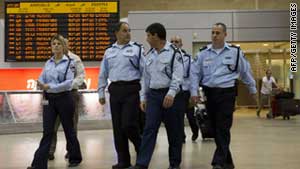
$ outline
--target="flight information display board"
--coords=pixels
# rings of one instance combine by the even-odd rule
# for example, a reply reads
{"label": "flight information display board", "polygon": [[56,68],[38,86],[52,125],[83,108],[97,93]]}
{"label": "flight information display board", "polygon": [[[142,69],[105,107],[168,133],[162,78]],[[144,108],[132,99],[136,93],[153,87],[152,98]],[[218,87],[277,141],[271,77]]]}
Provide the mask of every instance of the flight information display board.
{"label": "flight information display board", "polygon": [[52,56],[50,41],[52,36],[58,33],[66,37],[69,41],[70,50],[79,56],[85,61],[94,61],[101,60],[107,47],[116,40],[112,31],[112,26],[119,21],[119,1],[117,0],[84,1],[80,0],[66,1],[54,1],[50,0],[46,1],[5,0],[5,61],[44,61]]}

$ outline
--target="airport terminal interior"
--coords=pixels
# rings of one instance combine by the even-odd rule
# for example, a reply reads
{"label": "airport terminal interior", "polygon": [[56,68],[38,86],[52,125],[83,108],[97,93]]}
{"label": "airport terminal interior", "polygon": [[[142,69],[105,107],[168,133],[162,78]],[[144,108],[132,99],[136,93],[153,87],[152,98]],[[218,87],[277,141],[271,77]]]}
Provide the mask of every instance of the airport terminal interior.
{"label": "airport terminal interior", "polygon": [[[231,147],[236,169],[299,169],[300,139],[299,131],[300,129],[300,120],[299,116],[292,117],[290,120],[282,120],[282,118],[270,119],[265,118],[266,109],[263,112],[263,117],[258,119],[255,115],[255,109],[247,109],[241,108],[236,111],[234,117],[234,122],[232,130],[232,140]],[[82,164],[74,169],[110,169],[111,165],[116,163],[116,155],[114,149],[112,133],[112,129],[105,129],[101,130],[79,130],[79,140],[82,148],[83,160]],[[26,133],[20,134],[0,135],[0,169],[22,169],[29,165],[32,159],[34,151],[37,147],[41,137],[41,133]],[[192,142],[190,128],[186,125],[185,130],[187,137],[186,142],[183,146],[182,159],[182,169],[211,169],[210,163],[215,146],[213,140],[202,140],[201,136],[194,142]],[[165,129],[161,126],[154,154],[151,162],[150,169],[168,169],[168,144]],[[55,160],[48,163],[49,169],[67,169],[67,162],[64,158],[65,152],[65,140],[63,132],[59,132],[58,137],[57,150],[55,154]],[[131,144],[132,164],[135,160],[135,154],[133,146]]]}
{"label": "airport terminal interior", "polygon": [[[95,2],[117,2],[116,11],[98,15],[106,17],[111,14],[111,22],[115,22],[120,19],[129,23],[133,40],[143,43],[148,51],[149,47],[145,40],[145,27],[153,22],[160,22],[165,23],[167,30],[167,38],[179,34],[183,39],[183,46],[194,58],[202,47],[210,43],[210,31],[212,23],[223,21],[228,24],[228,42],[240,47],[244,53],[251,66],[257,89],[259,92],[262,84],[261,80],[267,69],[272,70],[272,74],[283,91],[294,94],[292,101],[295,106],[293,110],[299,112],[294,114],[287,119],[282,116],[273,117],[267,116],[271,112],[277,110],[275,103],[275,92],[272,96],[273,106],[264,105],[259,117],[256,115],[257,102],[262,97],[258,93],[256,101],[251,98],[246,87],[243,83],[239,83],[238,88],[239,92],[236,98],[234,117],[231,132],[231,142],[230,147],[236,169],[300,169],[300,163],[300,71],[291,72],[290,33],[290,3],[297,3],[299,12],[300,0],[278,0],[274,1],[256,0],[184,0],[153,0],[149,1],[143,0],[138,1],[130,0],[95,0]],[[7,23],[19,24],[16,17],[9,18],[7,13],[5,4],[9,3],[30,2],[25,0],[0,0],[0,169],[24,169],[31,164],[35,151],[38,147],[42,134],[42,114],[43,110],[42,101],[42,91],[37,90],[36,80],[41,71],[45,60],[23,60],[9,54],[8,49],[16,50],[17,41],[11,49],[7,37],[16,35],[6,35]],[[111,169],[113,164],[117,163],[117,156],[114,145],[110,106],[109,100],[103,106],[99,104],[97,91],[99,67],[102,60],[98,57],[90,58],[84,55],[83,48],[76,46],[76,42],[70,42],[75,52],[80,50],[85,68],[87,89],[80,90],[78,134],[83,160],[80,165],[71,169]],[[214,139],[203,139],[200,132],[196,141],[191,141],[192,133],[187,119],[185,119],[186,142],[183,144],[181,169],[212,169],[211,162],[215,148]],[[157,141],[149,169],[165,169],[169,168],[168,155],[168,141],[164,124],[159,129]],[[48,169],[68,169],[68,161],[64,158],[66,151],[66,141],[63,130],[59,127],[57,146],[54,160],[48,162]],[[130,143],[131,163],[135,164],[136,156],[134,146]],[[299,63],[299,45],[300,33],[298,28],[297,62]],[[97,46],[96,40],[92,44],[104,53],[103,46]],[[64,3],[82,2],[79,0],[68,0]],[[100,31],[111,31],[108,23],[108,27]],[[53,2],[50,0],[42,0],[37,2]],[[107,89],[104,94],[109,98]],[[111,43],[112,39],[108,39],[107,44]],[[13,22],[8,22],[4,20],[9,19]],[[90,28],[94,33],[96,29]],[[98,36],[96,34],[86,36]],[[177,23],[176,17],[180,18]],[[112,34],[103,33],[108,36]]]}

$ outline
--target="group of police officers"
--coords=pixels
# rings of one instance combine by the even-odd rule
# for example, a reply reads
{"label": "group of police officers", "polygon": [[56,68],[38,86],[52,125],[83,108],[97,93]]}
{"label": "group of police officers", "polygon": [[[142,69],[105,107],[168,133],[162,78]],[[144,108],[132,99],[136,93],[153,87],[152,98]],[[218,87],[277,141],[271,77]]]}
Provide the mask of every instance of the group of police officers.
{"label": "group of police officers", "polygon": [[[213,169],[233,169],[234,166],[230,150],[230,129],[232,124],[235,101],[237,93],[237,81],[239,77],[248,87],[255,100],[256,89],[250,66],[240,48],[229,44],[225,42],[226,33],[226,25],[222,23],[214,24],[212,30],[212,44],[202,48],[194,59],[182,49],[182,42],[179,36],[172,37],[170,42],[166,40],[166,30],[161,23],[153,23],[146,28],[147,41],[152,48],[146,53],[141,45],[131,41],[129,24],[121,21],[114,30],[117,40],[111,47],[106,50],[101,66],[101,71],[99,75],[99,104],[105,104],[104,91],[109,79],[111,82],[108,88],[110,95],[111,110],[115,145],[118,156],[118,163],[112,166],[112,169],[147,169],[149,165],[155,147],[157,135],[161,122],[165,124],[169,145],[169,169],[180,169],[182,146],[185,140],[184,127],[184,113],[187,113],[193,134],[191,140],[196,141],[198,134],[198,130],[192,111],[189,111],[189,103],[195,104],[199,102],[198,89],[200,84],[203,88],[207,98],[206,104],[209,118],[212,123],[216,148],[212,162]],[[133,143],[137,154],[136,164],[131,167],[128,139]],[[145,114],[145,124],[141,137],[139,133],[139,118],[140,108]]]}
{"label": "group of police officers", "polygon": [[[251,73],[251,67],[240,48],[229,44],[225,42],[226,33],[226,25],[222,23],[213,24],[211,37],[213,42],[201,49],[194,58],[182,49],[182,42],[179,36],[172,37],[170,42],[166,40],[166,29],[161,23],[153,23],[146,28],[147,41],[151,48],[145,53],[143,46],[131,40],[129,23],[120,22],[113,28],[117,40],[105,52],[100,68],[98,86],[99,104],[105,104],[105,88],[108,87],[113,129],[114,142],[117,155],[117,163],[113,165],[111,169],[148,169],[155,147],[158,131],[162,121],[166,128],[169,146],[169,169],[180,169],[182,157],[182,145],[185,141],[184,126],[184,116],[186,112],[193,133],[192,140],[196,140],[198,136],[198,128],[189,105],[201,102],[198,94],[199,84],[203,89],[207,99],[206,105],[208,116],[212,123],[216,148],[212,162],[213,169],[233,169],[234,165],[230,150],[230,129],[232,125],[235,100],[237,93],[237,80],[240,79],[246,84],[254,98],[256,93],[255,82]],[[132,166],[131,162],[128,139],[133,143],[137,155],[136,164]],[[71,140],[67,143],[71,161],[74,156],[75,150],[80,152],[77,147],[77,142]],[[140,128],[140,112],[145,112],[145,124],[143,129]],[[43,160],[45,160],[45,152],[49,150],[52,132],[43,151]],[[32,164],[32,169],[46,169],[45,161],[42,168],[36,162]],[[81,156],[70,167],[78,165],[81,161]],[[69,124],[73,127],[71,132],[76,137],[73,124]],[[53,121],[49,130],[53,130]],[[67,91],[72,90],[68,85]]]}

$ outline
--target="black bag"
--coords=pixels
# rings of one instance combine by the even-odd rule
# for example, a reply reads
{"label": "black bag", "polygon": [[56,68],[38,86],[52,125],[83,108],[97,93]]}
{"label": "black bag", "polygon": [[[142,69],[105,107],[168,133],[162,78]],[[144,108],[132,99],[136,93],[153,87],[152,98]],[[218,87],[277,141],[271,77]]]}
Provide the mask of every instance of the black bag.
{"label": "black bag", "polygon": [[214,138],[214,133],[211,122],[208,117],[208,115],[204,104],[197,104],[194,116],[195,116],[197,126],[199,127],[202,137],[203,141],[204,140],[207,138]]}
{"label": "black bag", "polygon": [[290,92],[287,92],[284,91],[280,92],[281,93],[275,95],[275,98],[278,99],[293,99],[294,97],[294,93]]}
{"label": "black bag", "polygon": [[83,82],[79,87],[78,85],[78,89],[87,89],[87,86],[85,82]]}

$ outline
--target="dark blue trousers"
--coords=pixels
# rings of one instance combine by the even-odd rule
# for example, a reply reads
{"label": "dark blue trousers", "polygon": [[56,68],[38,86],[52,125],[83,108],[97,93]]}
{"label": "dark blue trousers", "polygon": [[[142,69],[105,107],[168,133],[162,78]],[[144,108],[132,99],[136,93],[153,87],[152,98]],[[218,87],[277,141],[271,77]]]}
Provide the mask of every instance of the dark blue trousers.
{"label": "dark blue trousers", "polygon": [[148,167],[155,147],[158,131],[162,121],[164,122],[167,133],[169,145],[169,160],[170,166],[175,167],[179,166],[181,162],[183,132],[181,132],[183,127],[183,116],[182,105],[183,101],[182,100],[182,94],[177,94],[174,100],[174,103],[172,107],[167,109],[163,108],[163,101],[166,94],[168,90],[157,90],[151,89],[147,95],[146,110],[146,122],[145,127],[143,132],[142,141],[139,153],[137,159],[137,165]]}
{"label": "dark blue trousers", "polygon": [[58,95],[50,95],[48,99],[49,103],[48,105],[44,105],[43,114],[43,136],[40,142],[40,144],[34,155],[33,163],[30,165],[38,169],[47,169],[48,155],[54,132],[55,123],[57,116],[59,116],[63,127],[67,143],[67,149],[69,153],[69,163],[81,163],[82,159],[80,147],[74,128],[73,120],[74,111],[75,107],[71,92],[64,92],[64,94]]}
{"label": "dark blue trousers", "polygon": [[235,87],[229,88],[210,88],[204,87],[204,91],[207,98],[206,106],[209,119],[210,117],[215,134],[215,140],[216,148],[212,162],[212,166],[217,164],[222,166],[230,164],[233,164],[233,162],[230,150],[230,143],[231,135],[230,130],[232,126],[233,120],[233,115],[235,104],[236,91]]}
{"label": "dark blue trousers", "polygon": [[141,143],[141,138],[139,128],[139,115],[140,111],[139,106],[140,105],[139,94],[140,86],[139,81],[129,82],[115,82],[111,83],[108,89],[110,94],[110,105],[112,118],[113,132],[115,147],[118,157],[118,164],[122,166],[127,166],[131,165],[131,158],[129,148],[129,139],[133,144],[137,153],[139,152],[139,148]]}

